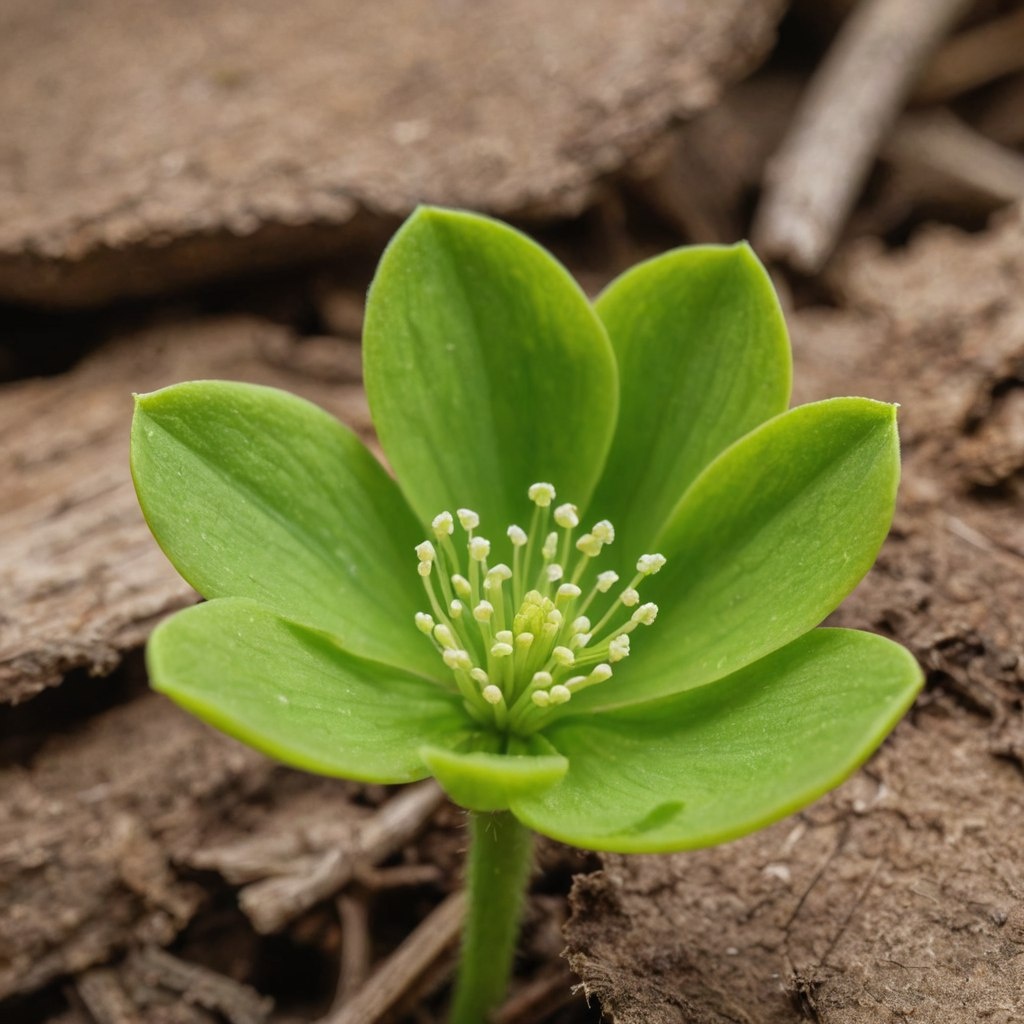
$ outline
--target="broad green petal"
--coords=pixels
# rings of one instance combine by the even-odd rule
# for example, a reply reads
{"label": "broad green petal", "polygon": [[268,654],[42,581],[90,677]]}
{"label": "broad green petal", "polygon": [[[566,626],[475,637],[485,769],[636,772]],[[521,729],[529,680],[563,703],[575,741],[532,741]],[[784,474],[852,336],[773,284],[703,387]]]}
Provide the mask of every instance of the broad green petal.
{"label": "broad green petal", "polygon": [[748,245],[704,246],[679,249],[639,264],[612,282],[596,301],[596,309],[609,332],[620,374],[620,415],[606,469],[591,505],[595,516],[608,518],[616,525],[617,539],[614,550],[623,561],[647,551],[687,487],[719,453],[741,436],[788,408],[791,380],[791,356],[785,322],[770,279]]}
{"label": "broad green petal", "polygon": [[[538,735],[523,739],[512,737],[508,751],[501,753],[486,749],[460,751],[432,746],[421,747],[420,756],[453,801],[471,810],[480,811],[506,810],[516,798],[538,794],[558,782],[568,770],[568,761]],[[481,737],[485,746],[487,738]]]}
{"label": "broad green petal", "polygon": [[435,652],[413,626],[413,615],[427,603],[416,570],[414,547],[424,537],[396,485],[351,431],[313,404],[275,389],[231,382],[203,381],[180,384],[137,398],[132,433],[132,471],[142,510],[156,539],[180,574],[205,597],[249,596],[286,617],[332,633],[354,654],[437,676]]}
{"label": "broad green petal", "polygon": [[813,628],[832,612],[871,567],[891,524],[899,475],[899,456],[894,407],[865,399],[843,398],[802,406],[773,419],[730,447],[697,479],[678,505],[656,546],[669,560],[661,572],[640,584],[641,599],[659,605],[658,621],[633,633],[632,655],[608,682],[582,693],[564,708],[566,714],[645,701],[709,683],[754,662]]}
{"label": "broad green petal", "polygon": [[558,722],[544,734],[571,763],[561,783],[541,793],[517,798],[511,806],[514,814],[536,831],[580,847],[623,852],[661,852],[708,846],[734,839],[799,809],[838,784],[870,755],[912,702],[922,683],[922,673],[908,651],[881,637],[851,630],[819,629],[726,679],[649,705]]}
{"label": "broad green petal", "polygon": [[326,634],[288,621],[250,600],[225,598],[184,610],[158,626],[147,646],[147,663],[153,687],[216,728],[291,766],[325,775],[385,783],[411,782],[428,774],[417,751],[424,744],[456,745],[473,727],[458,698],[435,684],[397,669],[351,656]]}
{"label": "broad green petal", "polygon": [[399,230],[384,253],[369,293],[364,334],[364,367],[366,388],[381,443],[413,508],[424,521],[453,506],[471,507],[482,516],[481,533],[493,539],[529,511],[525,490],[535,481],[549,481],[557,487],[560,500],[586,504],[597,481],[615,427],[618,379],[610,343],[597,315],[567,271],[544,250],[514,229],[475,214],[421,207]]}

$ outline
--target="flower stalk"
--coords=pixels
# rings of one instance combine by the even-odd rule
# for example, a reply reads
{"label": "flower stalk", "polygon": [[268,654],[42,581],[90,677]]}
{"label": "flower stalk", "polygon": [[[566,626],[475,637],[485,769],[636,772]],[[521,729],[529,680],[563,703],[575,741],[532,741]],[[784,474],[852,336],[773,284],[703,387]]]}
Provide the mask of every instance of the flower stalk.
{"label": "flower stalk", "polygon": [[469,812],[470,841],[466,883],[468,907],[460,960],[449,1024],[483,1024],[504,997],[511,972],[524,896],[532,862],[532,834],[508,811],[492,813]]}

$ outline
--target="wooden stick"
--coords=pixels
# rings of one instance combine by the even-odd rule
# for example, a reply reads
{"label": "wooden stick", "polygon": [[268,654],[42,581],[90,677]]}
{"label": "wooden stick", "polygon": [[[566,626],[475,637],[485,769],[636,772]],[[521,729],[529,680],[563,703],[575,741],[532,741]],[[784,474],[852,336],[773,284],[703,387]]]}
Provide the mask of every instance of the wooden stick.
{"label": "wooden stick", "polygon": [[992,20],[961,33],[944,44],[931,62],[914,92],[914,100],[920,102],[939,102],[949,99],[1001,77],[1024,69],[1024,9],[1019,9],[1002,17]]}
{"label": "wooden stick", "polygon": [[903,166],[923,167],[941,174],[952,182],[976,194],[999,203],[1024,199],[1024,156],[1001,146],[977,132],[948,112],[937,111],[929,114],[907,115],[899,121],[883,152],[886,159]]}
{"label": "wooden stick", "polygon": [[349,881],[360,863],[376,864],[403,847],[419,830],[444,799],[443,791],[431,779],[404,789],[358,827],[350,844],[326,852],[300,873],[268,878],[247,886],[239,895],[240,906],[261,933],[272,933],[319,901],[330,898]]}
{"label": "wooden stick", "polygon": [[756,214],[753,230],[754,245],[764,256],[781,258],[800,271],[815,274],[827,260],[883,141],[901,108],[922,66],[955,21],[969,5],[970,0],[863,0],[848,18],[805,93],[786,138],[768,166],[764,192]]}
{"label": "wooden stick", "polygon": [[576,981],[567,970],[562,969],[536,978],[505,1003],[494,1016],[494,1024],[527,1024],[550,1017],[559,1009],[571,1002],[577,995]]}
{"label": "wooden stick", "polygon": [[321,1020],[319,1024],[373,1024],[395,1004],[416,980],[459,936],[465,912],[465,894],[458,892],[450,896],[425,918],[394,953],[384,961],[363,987],[338,1011]]}
{"label": "wooden stick", "polygon": [[337,901],[341,930],[341,950],[339,978],[334,1005],[335,1010],[342,1007],[364,984],[370,972],[371,960],[371,944],[369,918],[365,898],[344,894]]}

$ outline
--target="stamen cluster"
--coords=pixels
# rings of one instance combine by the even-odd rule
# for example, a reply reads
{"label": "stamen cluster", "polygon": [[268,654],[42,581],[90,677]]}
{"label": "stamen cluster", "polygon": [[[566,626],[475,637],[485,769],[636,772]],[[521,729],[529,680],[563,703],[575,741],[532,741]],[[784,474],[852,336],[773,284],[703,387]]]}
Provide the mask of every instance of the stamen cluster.
{"label": "stamen cluster", "polygon": [[[616,537],[612,524],[604,519],[573,540],[580,521],[577,506],[567,503],[552,507],[557,493],[550,483],[534,483],[527,492],[534,506],[529,532],[513,524],[506,531],[512,550],[512,564],[490,564],[491,542],[477,533],[481,518],[469,508],[440,512],[431,522],[436,541],[425,540],[415,548],[431,612],[416,613],[416,626],[431,640],[452,675],[470,713],[481,723],[525,735],[539,728],[549,716],[549,709],[568,703],[575,693],[611,678],[614,665],[630,654],[630,634],[640,625],[652,625],[659,610],[653,602],[640,603],[639,586],[644,578],[660,571],[666,560],[661,554],[644,554],[636,561],[636,574],[595,623],[587,614],[596,600],[612,591],[620,581],[615,571],[594,572],[591,564]],[[455,519],[465,535],[465,544],[455,545]]]}

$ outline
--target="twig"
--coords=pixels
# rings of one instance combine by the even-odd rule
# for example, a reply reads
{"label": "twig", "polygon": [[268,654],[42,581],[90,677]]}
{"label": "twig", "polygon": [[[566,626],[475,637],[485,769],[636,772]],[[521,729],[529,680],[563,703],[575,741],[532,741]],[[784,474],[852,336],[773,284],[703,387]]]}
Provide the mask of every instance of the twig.
{"label": "twig", "polygon": [[355,871],[355,877],[359,884],[372,891],[377,891],[405,887],[413,887],[437,883],[442,879],[443,873],[438,865],[429,863],[405,864],[387,868],[377,868],[367,865],[358,865]]}
{"label": "twig", "polygon": [[765,189],[752,227],[755,245],[765,256],[782,258],[802,272],[817,273],[830,255],[885,136],[900,111],[920,69],[956,19],[969,6],[970,0],[864,0],[850,15],[808,87],[785,139],[767,167]]}
{"label": "twig", "polygon": [[1019,9],[1001,17],[990,21],[959,34],[944,44],[931,62],[914,92],[914,99],[921,102],[938,102],[952,98],[1000,77],[1024,69],[1024,9]]}
{"label": "twig", "polygon": [[977,132],[948,112],[937,111],[932,113],[908,115],[901,119],[883,151],[886,158],[898,164],[926,168],[975,193],[998,202],[1011,202],[1024,197],[1024,156],[1001,146]]}
{"label": "twig", "polygon": [[407,788],[353,830],[351,841],[314,859],[302,873],[269,878],[249,885],[239,895],[240,906],[261,933],[272,933],[319,901],[329,898],[350,880],[360,863],[377,864],[401,848],[413,837],[443,800],[443,793],[434,781],[427,781]]}
{"label": "twig", "polygon": [[179,959],[156,947],[150,946],[131,954],[127,963],[127,968],[140,974],[151,987],[161,986],[179,994],[185,1002],[218,1012],[233,1024],[264,1024],[272,1009],[272,1001],[261,996],[252,989],[205,967]]}
{"label": "twig", "polygon": [[341,946],[340,969],[334,1008],[340,1008],[364,983],[370,971],[371,959],[371,945],[366,901],[355,896],[341,895],[337,902],[341,928]]}
{"label": "twig", "polygon": [[441,904],[413,931],[396,951],[384,961],[367,982],[345,1006],[321,1020],[320,1024],[373,1024],[397,1002],[409,987],[459,936],[465,911],[465,897],[461,891],[450,896]]}
{"label": "twig", "polygon": [[126,992],[114,970],[107,968],[97,968],[80,975],[75,982],[75,990],[89,1013],[98,1024],[141,1024],[141,1018],[134,1003]]}

